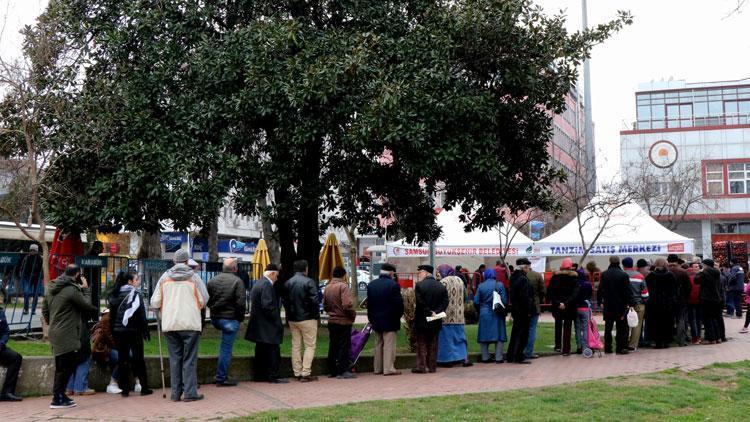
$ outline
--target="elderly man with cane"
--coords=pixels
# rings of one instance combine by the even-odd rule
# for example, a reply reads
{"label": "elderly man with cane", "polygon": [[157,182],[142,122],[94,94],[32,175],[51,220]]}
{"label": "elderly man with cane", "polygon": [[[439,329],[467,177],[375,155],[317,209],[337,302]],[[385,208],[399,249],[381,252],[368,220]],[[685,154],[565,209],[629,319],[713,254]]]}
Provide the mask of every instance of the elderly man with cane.
{"label": "elderly man with cane", "polygon": [[187,264],[190,255],[184,250],[177,250],[173,260],[175,265],[164,273],[156,285],[151,301],[151,307],[160,311],[161,317],[161,329],[164,333],[169,349],[171,381],[171,401],[196,401],[205,398],[197,390],[197,369],[198,343],[202,327],[201,312],[210,298],[203,282]]}

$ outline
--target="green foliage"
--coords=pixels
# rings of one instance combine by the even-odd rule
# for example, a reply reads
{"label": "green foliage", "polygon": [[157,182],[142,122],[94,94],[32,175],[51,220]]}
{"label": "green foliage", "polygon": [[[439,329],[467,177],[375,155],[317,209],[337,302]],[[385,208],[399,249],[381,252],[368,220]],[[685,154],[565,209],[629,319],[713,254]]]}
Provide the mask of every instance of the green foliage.
{"label": "green foliage", "polygon": [[[392,230],[422,242],[436,237],[432,194],[444,186],[447,208],[458,206],[472,218],[467,228],[496,226],[502,219],[497,210],[557,209],[549,188],[563,176],[548,165],[547,143],[550,135],[551,114],[564,110],[564,97],[577,78],[576,68],[593,47],[631,20],[627,14],[587,32],[567,33],[564,16],[547,16],[532,0],[394,1],[334,0],[249,0],[177,1],[58,0],[51,3],[47,16],[59,22],[59,31],[82,51],[85,64],[75,105],[79,118],[69,128],[71,149],[59,163],[55,175],[77,200],[72,206],[53,192],[45,198],[54,223],[65,226],[85,222],[122,224],[128,230],[156,230],[161,221],[170,220],[179,228],[208,221],[230,191],[238,212],[267,215],[278,227],[284,264],[298,255],[316,263],[320,232],[326,225],[357,226],[361,233],[383,230],[376,225],[378,215],[396,215]],[[388,150],[394,162],[384,165],[377,161]],[[270,192],[272,196],[267,209],[257,206]]]}

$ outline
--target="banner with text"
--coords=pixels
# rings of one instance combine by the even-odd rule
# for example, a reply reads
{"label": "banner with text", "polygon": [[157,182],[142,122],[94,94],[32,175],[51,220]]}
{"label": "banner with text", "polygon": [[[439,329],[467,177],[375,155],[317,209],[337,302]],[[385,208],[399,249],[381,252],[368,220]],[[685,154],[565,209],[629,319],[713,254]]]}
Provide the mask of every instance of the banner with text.
{"label": "banner with text", "polygon": [[[656,243],[632,244],[600,244],[593,246],[589,252],[589,255],[620,255],[624,254],[633,255],[647,255],[684,254],[693,254],[693,242],[662,243],[658,242]],[[541,255],[546,256],[582,256],[585,249],[581,246],[546,244],[537,244],[541,249]]]}
{"label": "banner with text", "polygon": [[[502,255],[503,249],[499,247],[478,247],[456,246],[435,246],[435,256],[440,257],[465,256],[498,257]],[[387,257],[392,258],[423,257],[429,256],[429,246],[395,245],[387,245]],[[514,256],[529,256],[534,253],[534,249],[531,244],[526,246],[512,246],[507,249],[507,255]]]}

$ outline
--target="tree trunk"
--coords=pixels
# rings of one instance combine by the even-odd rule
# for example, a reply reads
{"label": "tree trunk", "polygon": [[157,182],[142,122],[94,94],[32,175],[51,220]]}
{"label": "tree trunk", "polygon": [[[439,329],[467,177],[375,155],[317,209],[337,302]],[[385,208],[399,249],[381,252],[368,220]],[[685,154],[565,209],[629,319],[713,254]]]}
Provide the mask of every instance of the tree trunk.
{"label": "tree trunk", "polygon": [[[270,218],[267,218],[263,215],[261,215],[263,238],[265,240],[269,253],[270,262],[279,264],[281,261],[281,250],[279,238],[279,233],[273,229],[273,223]],[[265,208],[268,206],[266,198],[264,196],[258,203],[261,208]]]}
{"label": "tree trunk", "polygon": [[320,234],[318,218],[318,201],[312,201],[299,209],[297,255],[299,259],[305,259],[308,263],[308,276],[316,280],[319,278],[319,259],[321,247],[320,240]]}
{"label": "tree trunk", "polygon": [[160,233],[158,230],[154,232],[142,231],[140,235],[139,245],[136,259],[161,259],[162,255],[160,239]]}
{"label": "tree trunk", "polygon": [[208,235],[208,260],[211,262],[219,262],[218,243],[218,222],[219,216],[217,215],[211,222],[209,226]]}
{"label": "tree trunk", "polygon": [[[279,279],[284,282],[293,276],[293,263],[297,256],[295,248],[295,239],[293,227],[295,222],[284,212],[283,212],[279,214],[276,223],[280,250],[279,261],[281,265],[281,269]],[[275,189],[276,203],[285,204],[290,200],[287,189]]]}
{"label": "tree trunk", "polygon": [[345,229],[349,244],[350,270],[351,290],[352,300],[355,305],[359,303],[358,288],[358,280],[357,265],[358,251],[356,235],[354,227],[350,226]]}

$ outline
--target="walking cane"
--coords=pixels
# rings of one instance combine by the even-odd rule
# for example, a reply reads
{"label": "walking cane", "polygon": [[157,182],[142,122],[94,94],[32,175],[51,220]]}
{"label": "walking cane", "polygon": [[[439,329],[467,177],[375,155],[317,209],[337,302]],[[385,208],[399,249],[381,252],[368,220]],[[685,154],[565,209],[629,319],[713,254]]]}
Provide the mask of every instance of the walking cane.
{"label": "walking cane", "polygon": [[163,357],[161,337],[161,323],[157,312],[157,329],[158,339],[159,353],[160,363],[161,379],[163,398],[166,399],[165,380]]}

